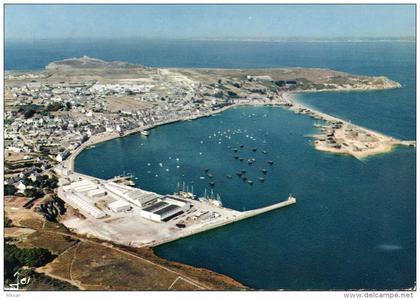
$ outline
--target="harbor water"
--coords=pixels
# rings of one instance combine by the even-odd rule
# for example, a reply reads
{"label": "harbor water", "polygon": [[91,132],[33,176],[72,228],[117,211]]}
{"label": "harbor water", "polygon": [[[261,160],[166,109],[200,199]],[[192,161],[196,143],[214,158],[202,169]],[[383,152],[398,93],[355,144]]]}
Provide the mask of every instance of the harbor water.
{"label": "harbor water", "polygon": [[[399,289],[415,287],[416,241],[416,149],[400,147],[391,152],[360,161],[351,157],[333,155],[315,150],[307,136],[316,132],[313,119],[276,107],[237,107],[215,116],[162,126],[151,130],[149,138],[138,134],[105,142],[82,152],[74,162],[77,171],[104,179],[131,172],[138,187],[164,194],[174,192],[182,182],[199,195],[209,192],[220,195],[225,206],[239,210],[253,209],[284,200],[290,193],[297,198],[297,204],[233,224],[160,246],[155,251],[161,257],[212,270],[229,276],[254,289]],[[86,55],[109,60],[125,60],[151,66],[182,67],[233,67],[237,68],[293,66],[330,68],[362,75],[384,75],[404,85],[399,89],[384,91],[300,94],[299,100],[324,112],[350,120],[354,123],[398,138],[415,139],[415,44],[402,42],[334,43],[292,43],[170,42],[148,41],[136,47],[140,42],[133,42],[126,47],[116,43],[112,47],[95,47],[89,42],[52,47],[14,44],[6,47],[6,69],[36,69],[55,59]]]}

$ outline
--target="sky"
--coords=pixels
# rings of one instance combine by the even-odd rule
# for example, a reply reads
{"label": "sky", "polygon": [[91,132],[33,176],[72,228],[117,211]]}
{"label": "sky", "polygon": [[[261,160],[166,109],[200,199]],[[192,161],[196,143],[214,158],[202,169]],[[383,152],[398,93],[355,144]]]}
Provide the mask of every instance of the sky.
{"label": "sky", "polygon": [[349,38],[354,39],[363,38],[404,38],[415,39],[415,5],[409,5],[18,5],[8,4],[5,8],[5,39],[17,39],[28,40],[62,38],[130,38],[134,37],[153,38],[187,38],[222,39],[228,38],[243,39],[326,39]]}

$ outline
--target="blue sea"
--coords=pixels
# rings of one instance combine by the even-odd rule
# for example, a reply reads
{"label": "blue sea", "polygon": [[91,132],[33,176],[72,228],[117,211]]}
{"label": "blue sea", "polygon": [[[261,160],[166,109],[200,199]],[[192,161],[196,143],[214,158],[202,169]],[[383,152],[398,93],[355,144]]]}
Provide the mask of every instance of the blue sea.
{"label": "blue sea", "polygon": [[[225,206],[239,210],[253,209],[285,199],[291,192],[297,199],[298,204],[237,223],[160,246],[155,251],[159,256],[225,274],[252,288],[270,290],[282,289],[293,290],[403,289],[414,287],[416,282],[416,151],[412,148],[400,147],[390,153],[362,160],[315,151],[307,136],[316,132],[313,119],[276,107],[242,107],[228,110],[216,116],[162,126],[152,130],[148,138],[134,135],[103,143],[81,153],[76,161],[76,170],[105,179],[128,171],[137,177],[136,184],[142,188],[161,193],[173,193],[179,183],[186,182],[199,196],[211,187],[203,169],[209,168],[214,176],[214,193],[219,193]],[[416,139],[415,44],[410,42],[376,42],[298,43],[178,41],[141,40],[125,41],[41,41],[30,43],[6,43],[5,60],[6,69],[21,70],[40,69],[53,60],[86,55],[108,60],[121,60],[156,67],[222,67],[226,68],[313,67],[329,68],[361,75],[384,75],[403,84],[401,89],[381,91],[301,94],[299,100],[320,110],[397,138]],[[237,155],[257,160],[252,166],[235,159],[232,148],[245,145]],[[235,173],[243,169],[254,182],[252,186],[239,179]],[[258,181],[263,168],[267,169],[264,182]],[[272,166],[267,164],[268,159],[275,162]]]}

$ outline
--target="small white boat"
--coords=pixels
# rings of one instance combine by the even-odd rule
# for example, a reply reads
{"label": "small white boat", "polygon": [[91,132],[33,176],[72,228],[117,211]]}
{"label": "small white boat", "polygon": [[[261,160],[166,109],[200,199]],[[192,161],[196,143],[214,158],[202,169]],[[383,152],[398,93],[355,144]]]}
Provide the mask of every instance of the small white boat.
{"label": "small white boat", "polygon": [[148,131],[144,130],[145,131],[141,131],[140,134],[144,136],[149,136],[150,133]]}

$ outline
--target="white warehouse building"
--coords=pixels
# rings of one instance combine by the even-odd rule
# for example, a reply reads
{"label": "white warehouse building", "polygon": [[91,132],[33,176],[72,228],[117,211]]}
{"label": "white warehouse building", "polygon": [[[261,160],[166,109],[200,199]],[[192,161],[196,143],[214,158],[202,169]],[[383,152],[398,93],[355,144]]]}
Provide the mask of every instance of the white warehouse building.
{"label": "white warehouse building", "polygon": [[80,209],[96,218],[102,218],[106,216],[106,214],[88,201],[90,200],[83,195],[79,193],[67,193],[66,196],[66,200],[71,204],[69,205],[75,206]]}
{"label": "white warehouse building", "polygon": [[82,181],[77,181],[72,183],[68,185],[63,187],[63,190],[66,191],[73,190],[77,192],[87,192],[93,190],[98,189],[98,185],[91,181],[87,180],[80,180]]}
{"label": "white warehouse building", "polygon": [[108,203],[108,208],[110,208],[114,213],[123,212],[127,211],[131,209],[131,207],[128,202],[127,202],[124,200],[118,200],[113,202],[109,204]]}
{"label": "white warehouse building", "polygon": [[117,184],[112,182],[105,183],[105,188],[110,191],[130,202],[140,207],[142,207],[149,202],[158,198],[160,198],[158,194],[151,192],[144,191],[140,189],[134,188],[127,186]]}
{"label": "white warehouse building", "polygon": [[140,213],[144,218],[149,219],[156,222],[161,222],[184,212],[190,208],[191,204],[187,201],[180,199],[167,196],[158,201],[142,209]]}

